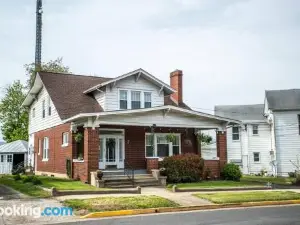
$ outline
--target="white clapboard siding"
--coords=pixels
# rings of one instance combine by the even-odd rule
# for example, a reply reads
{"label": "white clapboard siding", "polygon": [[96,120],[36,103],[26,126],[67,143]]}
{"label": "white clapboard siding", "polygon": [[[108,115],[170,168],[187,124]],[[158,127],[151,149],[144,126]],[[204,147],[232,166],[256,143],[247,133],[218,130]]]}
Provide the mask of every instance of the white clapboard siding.
{"label": "white clapboard siding", "polygon": [[291,160],[296,161],[296,156],[300,154],[300,139],[298,121],[298,114],[300,114],[300,111],[286,111],[282,112],[274,112],[275,128],[276,149],[276,153],[278,165],[278,174],[280,175],[287,176],[289,172],[295,171],[295,168],[290,161]]}
{"label": "white clapboard siding", "polygon": [[[272,165],[271,167],[270,163],[272,160],[270,153],[271,147],[271,134],[270,125],[266,123],[264,124],[259,124],[258,127],[258,135],[253,135],[253,126],[250,124],[247,125],[248,138],[248,142],[249,164],[249,173],[260,173],[261,169],[265,169],[269,172],[267,173],[272,173]],[[260,162],[254,162],[253,152],[259,152],[260,154]]]}
{"label": "white clapboard siding", "polygon": [[[240,136],[240,140],[233,140],[232,137],[232,127],[231,127],[227,129],[227,158],[229,163],[232,160],[242,160],[242,155],[241,138],[241,134]],[[240,131],[241,133],[241,129],[240,127]]]}
{"label": "white clapboard siding", "polygon": [[106,111],[110,111],[119,110],[119,90],[122,89],[134,90],[151,92],[152,94],[152,107],[160,106],[164,105],[164,95],[163,91],[159,94],[160,87],[157,86],[142,77],[139,78],[137,82],[136,81],[134,76],[131,76],[126,78],[119,81],[117,81],[115,86],[111,88],[110,84],[107,86],[105,96],[103,100],[98,100],[98,102],[104,102],[104,110]]}
{"label": "white clapboard siding", "polygon": [[105,102],[106,102],[105,92],[95,91],[94,94],[94,96],[97,101],[104,111],[106,111],[106,106]]}
{"label": "white clapboard siding", "polygon": [[[62,124],[62,120],[61,120],[55,107],[52,101],[53,100],[50,100],[51,108],[51,115],[48,114],[48,99],[49,95],[46,89],[44,87],[39,94],[37,98],[33,103],[30,108],[29,119],[29,134],[33,134],[33,133],[53,127]],[[46,114],[45,118],[42,118],[42,105],[43,100],[45,100],[46,106]],[[33,108],[35,108],[35,116],[34,118],[32,114],[33,112]]]}

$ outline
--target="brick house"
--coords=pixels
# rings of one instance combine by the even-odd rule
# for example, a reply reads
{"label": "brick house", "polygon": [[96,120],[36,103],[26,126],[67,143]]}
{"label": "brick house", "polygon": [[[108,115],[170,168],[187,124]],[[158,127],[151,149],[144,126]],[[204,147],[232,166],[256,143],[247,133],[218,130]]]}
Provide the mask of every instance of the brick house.
{"label": "brick house", "polygon": [[[45,174],[62,177],[67,177],[67,160],[71,166],[71,178],[78,178],[84,182],[90,182],[90,173],[98,169],[107,170],[123,170],[127,167],[133,168],[137,172],[142,173],[158,167],[159,158],[176,154],[190,153],[201,154],[201,149],[197,141],[197,135],[200,130],[207,129],[216,129],[217,157],[213,160],[206,160],[205,165],[210,168],[213,173],[218,176],[222,167],[227,162],[226,131],[226,126],[237,123],[237,121],[192,110],[183,101],[182,71],[176,70],[170,74],[170,86],[142,69],[139,69],[114,78],[110,78],[43,72],[38,73],[33,86],[22,105],[29,108],[30,112],[29,123],[29,153],[31,162],[37,174]],[[169,142],[167,136],[173,134],[174,141]]]}

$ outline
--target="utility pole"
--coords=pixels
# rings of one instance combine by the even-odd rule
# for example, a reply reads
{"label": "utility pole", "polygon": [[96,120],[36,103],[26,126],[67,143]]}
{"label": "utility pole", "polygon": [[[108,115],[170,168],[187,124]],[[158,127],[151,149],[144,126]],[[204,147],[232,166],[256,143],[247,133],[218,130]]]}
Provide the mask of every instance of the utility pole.
{"label": "utility pole", "polygon": [[43,14],[42,7],[42,0],[37,0],[36,3],[36,39],[35,56],[35,70],[36,72],[40,70],[41,68],[41,63],[42,45],[42,12]]}

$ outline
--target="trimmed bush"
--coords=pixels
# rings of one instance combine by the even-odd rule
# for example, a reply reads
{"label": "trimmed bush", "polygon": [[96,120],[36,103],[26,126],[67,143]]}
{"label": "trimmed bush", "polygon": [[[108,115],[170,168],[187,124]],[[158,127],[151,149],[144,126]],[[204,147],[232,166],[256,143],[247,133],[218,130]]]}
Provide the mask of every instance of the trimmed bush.
{"label": "trimmed bush", "polygon": [[31,182],[35,185],[41,185],[42,183],[40,179],[39,179],[35,176],[34,175]]}
{"label": "trimmed bush", "polygon": [[14,176],[13,174],[13,178],[16,182],[17,181],[22,179],[20,175],[21,174],[15,174]]}
{"label": "trimmed bush", "polygon": [[193,154],[186,154],[182,155],[177,155],[169,157],[165,157],[164,160],[159,163],[160,167],[160,168],[164,168],[164,173],[167,177],[167,182],[172,183],[178,183],[183,182],[183,183],[200,181],[199,180],[201,179],[203,173],[204,161],[199,155]]}
{"label": "trimmed bush", "polygon": [[232,164],[234,163],[228,163],[230,164],[226,164],[224,167],[222,174],[223,175],[225,180],[240,181],[241,176],[242,178],[242,173],[238,165]]}
{"label": "trimmed bush", "polygon": [[296,172],[289,172],[288,174],[290,178],[296,178]]}
{"label": "trimmed bush", "polygon": [[33,178],[35,177],[33,176],[24,176],[22,180],[23,180],[23,183],[27,183],[32,182]]}

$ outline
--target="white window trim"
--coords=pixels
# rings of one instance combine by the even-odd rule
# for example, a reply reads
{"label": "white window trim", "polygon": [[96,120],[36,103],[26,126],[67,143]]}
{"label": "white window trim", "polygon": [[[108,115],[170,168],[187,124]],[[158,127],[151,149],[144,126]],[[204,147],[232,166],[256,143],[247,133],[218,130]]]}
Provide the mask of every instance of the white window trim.
{"label": "white window trim", "polygon": [[[148,135],[152,135],[152,133],[145,133],[145,158],[150,158],[148,159],[155,158],[163,158],[158,156],[157,155],[157,137],[160,136],[165,136],[169,134],[171,133],[154,133],[154,155],[156,156],[149,157],[147,156],[146,141],[146,136]],[[180,155],[182,151],[181,150],[181,133],[174,133],[174,135],[179,137],[179,155]],[[173,146],[172,142],[169,142],[169,155],[172,156],[173,156]]]}
{"label": "white window trim", "polygon": [[[232,138],[231,136],[233,142],[239,142],[240,140],[240,127],[236,127],[238,128],[238,133],[234,133],[233,130],[234,127],[232,127],[232,136],[231,134]],[[233,134],[238,134],[239,135],[239,139],[234,140],[233,138]]]}
{"label": "white window trim", "polygon": [[45,119],[47,114],[46,105],[46,101],[47,100],[43,99],[42,104],[42,119]]}
{"label": "white window trim", "polygon": [[[253,152],[253,162],[258,164],[261,163],[261,156],[260,152]],[[255,161],[254,158],[255,160],[254,154],[255,154],[258,153],[259,155],[259,161]]]}
{"label": "white window trim", "polygon": [[[62,135],[62,147],[66,147],[69,146],[69,132],[63,132]],[[67,136],[67,142],[64,142],[65,140],[66,139],[64,138],[66,134]]]}
{"label": "white window trim", "polygon": [[53,115],[52,114],[52,112],[51,99],[49,95],[47,100],[48,106],[46,111],[48,112],[46,112],[48,115],[49,116]]}
{"label": "white window trim", "polygon": [[42,143],[42,139],[38,139],[38,155],[40,155],[41,151]]}
{"label": "white window trim", "polygon": [[[49,160],[49,139],[48,137],[44,137],[43,142],[43,156],[42,161],[47,161]],[[45,148],[45,142],[47,139],[47,146],[48,148]],[[48,157],[45,157],[46,156]]]}
{"label": "white window trim", "polygon": [[32,118],[35,118],[36,110],[34,107],[32,110]]}
{"label": "white window trim", "polygon": [[[13,155],[11,154],[7,154],[6,158],[6,162],[9,163],[12,163],[13,161]],[[11,157],[11,161],[9,162],[8,159],[10,155]]]}
{"label": "white window trim", "polygon": [[140,92],[140,95],[141,109],[144,108],[145,108],[145,103],[144,99],[145,93],[151,93],[151,107],[153,107],[153,91],[149,90],[130,89],[119,88],[118,91],[118,109],[121,110],[126,110],[126,109],[121,109],[120,106],[120,91],[127,91],[127,110],[129,109],[132,109],[131,102],[131,92],[134,91]]}
{"label": "white window trim", "polygon": [[[255,136],[259,136],[259,125],[255,124],[253,124],[252,127],[252,135]],[[253,132],[254,130],[254,126],[257,126],[257,134],[254,134]]]}

